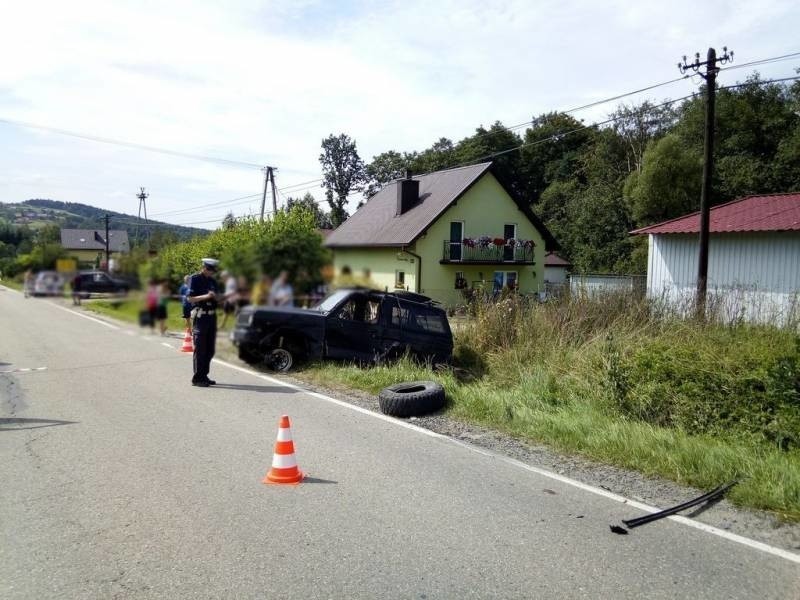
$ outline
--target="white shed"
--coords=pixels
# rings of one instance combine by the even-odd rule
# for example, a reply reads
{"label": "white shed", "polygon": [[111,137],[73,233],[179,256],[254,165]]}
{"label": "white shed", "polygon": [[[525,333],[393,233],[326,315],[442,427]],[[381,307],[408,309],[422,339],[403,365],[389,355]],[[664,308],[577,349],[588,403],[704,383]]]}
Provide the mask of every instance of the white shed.
{"label": "white shed", "polygon": [[[741,319],[754,322],[796,323],[800,317],[800,193],[751,196],[713,207],[710,212],[708,275],[709,304],[721,318],[728,320]],[[699,213],[689,215],[636,230],[631,234],[648,235],[647,293],[649,297],[666,300],[680,307],[689,308],[695,293],[698,267]]]}

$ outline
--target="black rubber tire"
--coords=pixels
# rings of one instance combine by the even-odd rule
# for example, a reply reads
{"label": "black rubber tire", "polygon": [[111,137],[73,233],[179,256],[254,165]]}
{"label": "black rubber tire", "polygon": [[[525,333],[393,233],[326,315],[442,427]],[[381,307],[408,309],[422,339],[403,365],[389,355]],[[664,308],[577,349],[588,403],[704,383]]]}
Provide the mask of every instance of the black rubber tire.
{"label": "black rubber tire", "polygon": [[290,370],[295,361],[295,358],[292,352],[286,348],[275,348],[266,356],[265,360],[269,367],[278,372],[286,373]]}
{"label": "black rubber tire", "polygon": [[383,389],[379,394],[379,405],[382,412],[390,416],[401,417],[419,416],[439,410],[445,406],[445,392],[441,385],[432,381],[414,381],[395,384]]}

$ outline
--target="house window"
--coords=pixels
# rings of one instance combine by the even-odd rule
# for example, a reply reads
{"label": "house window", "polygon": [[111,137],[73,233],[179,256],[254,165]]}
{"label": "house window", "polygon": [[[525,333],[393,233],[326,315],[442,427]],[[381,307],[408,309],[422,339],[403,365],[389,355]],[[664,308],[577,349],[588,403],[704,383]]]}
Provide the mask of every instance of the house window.
{"label": "house window", "polygon": [[396,270],[395,275],[395,288],[405,289],[405,272],[400,270]]}
{"label": "house window", "polygon": [[455,289],[459,290],[467,288],[467,281],[464,275],[464,272],[456,272],[455,277]]}
{"label": "house window", "polygon": [[504,288],[508,288],[510,290],[518,290],[518,275],[516,271],[495,271],[493,279],[493,293],[500,293]]}

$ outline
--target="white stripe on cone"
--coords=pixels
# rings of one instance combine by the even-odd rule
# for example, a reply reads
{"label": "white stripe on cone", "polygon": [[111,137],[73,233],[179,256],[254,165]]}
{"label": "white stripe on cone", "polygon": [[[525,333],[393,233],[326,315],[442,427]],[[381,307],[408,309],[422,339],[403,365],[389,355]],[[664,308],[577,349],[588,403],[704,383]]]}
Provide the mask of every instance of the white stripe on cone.
{"label": "white stripe on cone", "polygon": [[281,442],[292,441],[291,430],[290,428],[279,428],[277,437],[277,441]]}
{"label": "white stripe on cone", "polygon": [[274,454],[273,456],[272,467],[281,469],[288,468],[296,467],[297,465],[296,459],[294,453],[293,454],[287,455]]}

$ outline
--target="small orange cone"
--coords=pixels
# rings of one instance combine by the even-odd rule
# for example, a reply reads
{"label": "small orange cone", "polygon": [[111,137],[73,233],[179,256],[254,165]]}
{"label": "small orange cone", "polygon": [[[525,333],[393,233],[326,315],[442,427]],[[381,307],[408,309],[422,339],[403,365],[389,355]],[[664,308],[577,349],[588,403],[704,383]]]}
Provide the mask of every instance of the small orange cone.
{"label": "small orange cone", "polygon": [[288,415],[283,415],[280,420],[277,440],[275,444],[272,465],[262,482],[266,484],[297,484],[301,482],[306,475],[298,469],[297,465],[291,431],[290,421]]}
{"label": "small orange cone", "polygon": [[194,351],[192,339],[192,332],[190,328],[187,328],[186,331],[182,347],[180,352],[188,352],[193,353]]}

